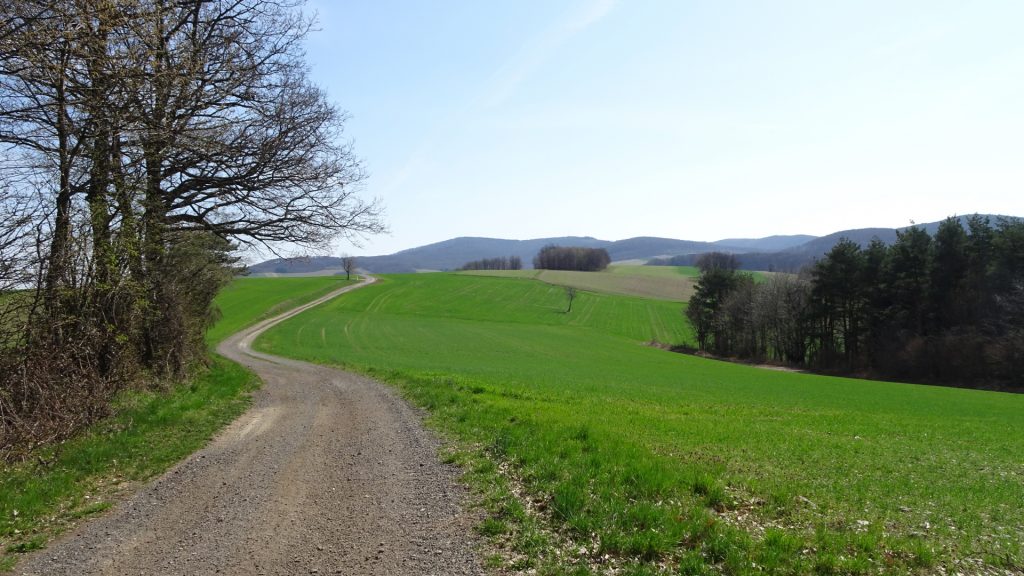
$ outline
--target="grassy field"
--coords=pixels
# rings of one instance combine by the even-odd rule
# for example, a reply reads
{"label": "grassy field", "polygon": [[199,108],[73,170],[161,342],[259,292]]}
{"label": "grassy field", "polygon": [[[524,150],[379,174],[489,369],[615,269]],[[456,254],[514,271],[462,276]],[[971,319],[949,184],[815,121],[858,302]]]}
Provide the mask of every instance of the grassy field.
{"label": "grassy field", "polygon": [[[691,278],[695,283],[700,275],[700,270],[694,266],[611,266],[608,270],[614,273],[622,273],[637,276],[675,277],[681,275]],[[738,273],[750,275],[756,282],[763,282],[772,276],[779,273],[774,272],[760,271],[742,270]]]}
{"label": "grassy field", "polygon": [[459,274],[511,278],[529,278],[555,285],[573,287],[583,290],[600,293],[681,302],[688,301],[693,292],[695,277],[688,272],[688,267],[656,267],[619,265],[600,272],[585,272],[550,270],[482,271],[466,271]]}
{"label": "grassy field", "polygon": [[666,266],[626,265],[613,265],[608,267],[608,271],[612,273],[636,276],[669,277],[674,278],[680,276],[696,279],[699,275],[699,269],[693,266]]}
{"label": "grassy field", "polygon": [[415,402],[429,409],[437,425],[468,448],[451,458],[465,463],[484,490],[491,516],[480,529],[511,551],[491,563],[517,569],[536,567],[542,573],[582,574],[620,569],[629,574],[722,572],[732,574],[778,573],[859,574],[938,572],[976,573],[996,567],[1020,573],[1024,535],[1024,397],[997,393],[855,380],[764,370],[670,353],[643,344],[653,339],[673,343],[689,339],[678,304],[585,293],[567,315],[563,291],[531,280],[433,274],[391,277],[285,322],[256,343],[260,350],[363,370],[395,383]]}
{"label": "grassy field", "polygon": [[207,342],[213,344],[234,333],[263,319],[313,300],[348,283],[343,276],[287,277],[256,278],[237,278],[221,292],[215,302],[221,313],[221,318],[207,333]]}
{"label": "grassy field", "polygon": [[[0,469],[0,571],[11,570],[21,554],[44,547],[47,541],[68,528],[80,519],[106,510],[122,493],[160,473],[204,445],[221,429],[249,406],[248,394],[257,384],[252,374],[239,366],[216,356],[210,366],[191,379],[162,392],[132,391],[121,394],[113,408],[114,415],[94,425],[81,436],[61,445],[40,449],[30,461]],[[237,280],[216,299],[225,316],[209,331],[208,341],[211,346],[235,331],[253,323],[277,310],[306,302],[344,283],[335,278],[313,278]]]}

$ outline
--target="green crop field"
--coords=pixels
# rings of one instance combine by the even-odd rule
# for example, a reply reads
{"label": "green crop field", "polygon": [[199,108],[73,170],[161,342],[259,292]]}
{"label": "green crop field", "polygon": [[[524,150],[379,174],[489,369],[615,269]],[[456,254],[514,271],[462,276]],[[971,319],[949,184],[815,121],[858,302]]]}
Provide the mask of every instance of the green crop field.
{"label": "green crop field", "polygon": [[214,301],[222,316],[207,333],[207,342],[211,344],[219,342],[231,334],[271,316],[313,300],[348,283],[343,276],[238,278],[220,292]]}
{"label": "green crop field", "polygon": [[533,280],[445,274],[392,276],[287,321],[256,342],[260,350],[367,371],[391,382],[432,413],[435,424],[466,448],[451,458],[465,463],[482,488],[490,515],[480,529],[509,551],[489,561],[513,569],[538,568],[541,573],[588,573],[622,569],[623,573],[882,573],[1022,571],[1024,530],[1024,397],[1010,394],[855,380],[767,370],[675,354],[644,345],[651,340],[674,343],[689,340],[679,304],[582,292],[568,314],[563,290]]}
{"label": "green crop field", "polygon": [[699,277],[699,269],[693,266],[657,266],[635,265],[626,265],[614,264],[608,268],[608,272],[627,275],[636,276],[669,277],[673,278],[680,276],[695,278]]}
{"label": "green crop field", "polygon": [[[690,278],[695,282],[700,277],[700,270],[694,266],[626,266],[614,265],[609,267],[608,272],[638,276],[677,277],[681,275]],[[776,273],[774,272],[743,270],[739,273],[751,275],[755,282],[763,282]]]}
{"label": "green crop field", "polygon": [[512,278],[533,278],[552,285],[572,287],[582,290],[601,293],[680,302],[687,301],[694,291],[694,279],[687,271],[687,267],[661,267],[665,270],[647,271],[657,267],[631,266],[610,266],[607,270],[599,272],[587,272],[552,270],[472,271],[460,272],[466,275]]}

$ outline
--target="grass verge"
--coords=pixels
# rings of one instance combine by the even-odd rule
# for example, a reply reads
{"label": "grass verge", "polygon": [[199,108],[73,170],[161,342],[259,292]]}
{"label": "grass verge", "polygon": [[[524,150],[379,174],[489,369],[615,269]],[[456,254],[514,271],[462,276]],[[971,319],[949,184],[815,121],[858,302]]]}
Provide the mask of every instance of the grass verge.
{"label": "grass verge", "polygon": [[[215,355],[209,366],[189,380],[164,391],[126,391],[116,399],[112,417],[96,424],[72,441],[40,449],[30,460],[0,469],[0,571],[10,571],[22,554],[45,547],[47,541],[69,528],[78,520],[105,511],[121,494],[156,476],[207,443],[222,428],[242,413],[249,405],[249,393],[257,388],[258,380],[246,369]],[[211,348],[229,335],[272,315],[310,301],[348,283],[340,277],[237,279],[217,296],[216,304],[222,312],[222,319],[207,332],[206,339]]]}
{"label": "grass verge", "polygon": [[248,393],[257,387],[256,377],[240,366],[216,356],[209,369],[165,392],[128,391],[119,396],[114,405],[115,415],[93,426],[80,436],[62,444],[41,449],[32,460],[6,467],[0,473],[0,570],[10,570],[23,553],[43,548],[46,542],[81,519],[105,510],[126,490],[161,473],[184,457],[205,445],[215,433],[242,413],[249,405]]}

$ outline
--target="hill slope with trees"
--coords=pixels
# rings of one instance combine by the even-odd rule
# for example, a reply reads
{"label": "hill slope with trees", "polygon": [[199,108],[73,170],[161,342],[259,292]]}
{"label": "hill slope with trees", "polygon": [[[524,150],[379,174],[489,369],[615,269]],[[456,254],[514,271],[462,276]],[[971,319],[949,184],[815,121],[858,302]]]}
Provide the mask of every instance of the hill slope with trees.
{"label": "hill slope with trees", "polygon": [[[406,250],[389,255],[358,257],[359,268],[374,273],[409,273],[419,271],[455,270],[468,262],[500,257],[517,256],[528,267],[542,247],[550,244],[605,249],[613,261],[661,259],[661,264],[693,266],[701,254],[716,251],[738,254],[738,267],[749,270],[796,271],[820,258],[843,237],[865,246],[876,236],[887,244],[894,243],[899,228],[866,228],[841,231],[821,237],[805,235],[778,235],[755,239],[738,238],[707,242],[655,237],[638,237],[615,241],[610,241],[589,237],[566,237],[519,240],[473,237],[461,237]],[[273,259],[250,266],[249,272],[256,275],[273,274],[315,273],[319,271],[341,269],[341,257],[315,256],[307,258]],[[940,222],[919,225],[930,233],[934,233]],[[999,216],[987,216],[994,222]]]}
{"label": "hill slope with trees", "polygon": [[1007,386],[1024,390],[1024,220],[1003,218],[994,223],[978,215],[965,220],[951,218],[938,225],[932,235],[922,226],[899,230],[891,246],[876,238],[863,248],[854,240],[843,238],[802,276],[776,275],[760,285],[737,272],[737,256],[715,253],[700,258],[701,276],[687,310],[700,349],[719,355],[761,361],[770,360],[829,371],[970,387]]}

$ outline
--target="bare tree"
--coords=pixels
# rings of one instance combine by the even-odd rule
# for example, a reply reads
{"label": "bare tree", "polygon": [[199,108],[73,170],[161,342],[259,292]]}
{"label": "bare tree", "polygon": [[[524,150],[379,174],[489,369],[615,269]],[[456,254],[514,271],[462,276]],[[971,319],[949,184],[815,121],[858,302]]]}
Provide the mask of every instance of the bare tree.
{"label": "bare tree", "polygon": [[565,312],[567,314],[571,312],[572,305],[577,293],[577,289],[574,287],[568,286],[564,288],[568,299],[568,304],[567,308]]}
{"label": "bare tree", "polygon": [[[0,11],[0,179],[4,187],[0,204],[0,262],[0,276],[10,276],[34,261],[43,312],[31,322],[38,351],[53,346],[52,359],[63,353],[86,388],[93,370],[98,378],[122,378],[137,366],[156,373],[176,373],[205,351],[201,336],[215,291],[230,275],[234,244],[274,248],[284,242],[317,249],[340,237],[354,242],[385,229],[380,203],[360,197],[364,171],[342,131],[346,118],[309,79],[302,44],[313,22],[301,14],[299,0],[213,0],[201,2],[168,2],[161,0],[9,0]],[[27,233],[44,248],[29,256],[20,251]],[[15,202],[27,197],[38,199],[37,210],[25,210]],[[2,348],[0,355],[16,354],[15,348]]]}
{"label": "bare tree", "polygon": [[356,258],[353,256],[347,256],[349,255],[343,257],[343,266],[346,273],[346,280],[351,280],[351,274],[355,271],[356,267]]}

